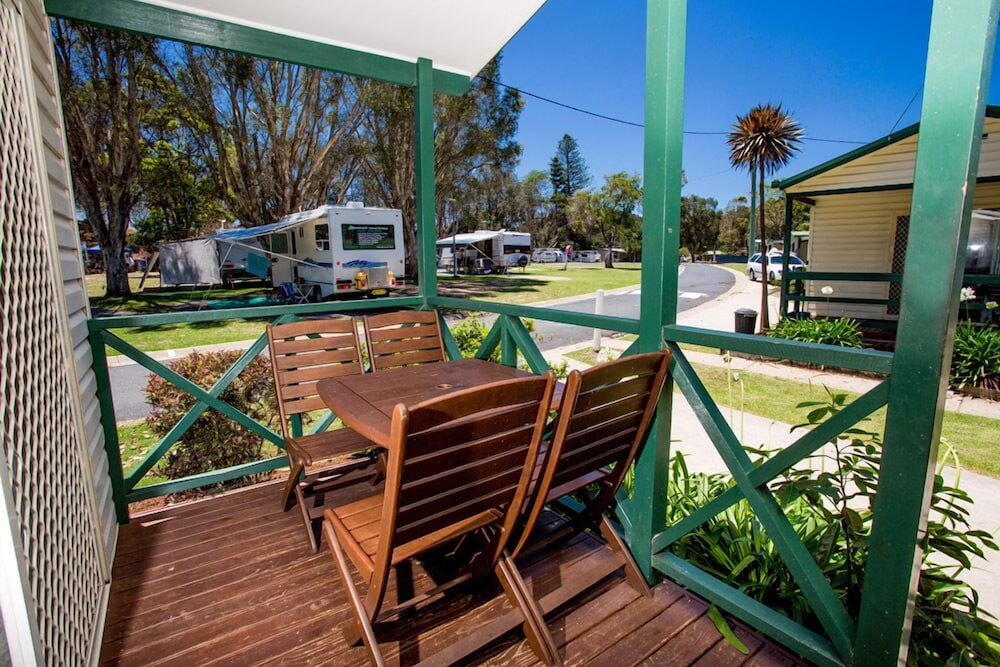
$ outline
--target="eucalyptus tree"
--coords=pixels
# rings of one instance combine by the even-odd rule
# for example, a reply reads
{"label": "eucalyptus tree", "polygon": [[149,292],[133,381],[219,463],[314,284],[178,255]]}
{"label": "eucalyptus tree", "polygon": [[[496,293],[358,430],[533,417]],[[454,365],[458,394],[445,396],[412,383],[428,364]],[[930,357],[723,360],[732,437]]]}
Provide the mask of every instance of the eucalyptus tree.
{"label": "eucalyptus tree", "polygon": [[[501,175],[512,170],[521,156],[521,147],[514,139],[523,102],[518,92],[498,84],[500,59],[495,57],[472,82],[470,90],[462,96],[435,95],[435,181],[437,202],[454,201],[454,215],[468,219],[467,199],[474,194],[476,182],[491,179],[495,182],[506,179]],[[408,266],[416,267],[416,211],[413,142],[413,95],[410,89],[376,82],[372,84],[363,97],[364,107],[359,134],[362,143],[358,153],[363,156],[359,174],[365,194],[373,203],[400,209],[402,213]]]}
{"label": "eucalyptus tree", "polygon": [[[734,167],[747,169],[751,174],[756,173],[759,187],[759,230],[762,256],[766,257],[766,222],[764,202],[765,178],[784,165],[799,148],[802,132],[801,126],[778,105],[768,103],[752,108],[745,116],[739,116],[728,135],[727,142],[730,148],[730,160]],[[762,277],[761,291],[760,334],[769,328],[768,299],[768,283]]]}
{"label": "eucalyptus tree", "polygon": [[249,226],[269,223],[289,213],[343,200],[363,161],[356,134],[364,111],[366,82],[349,76],[278,61],[270,61],[230,52],[186,46],[177,79],[180,90],[189,103],[185,123],[190,129],[190,139],[214,180],[221,199],[229,213]]}
{"label": "eucalyptus tree", "polygon": [[151,143],[145,129],[154,111],[163,101],[165,83],[160,74],[161,65],[157,41],[134,34],[107,30],[93,25],[56,19],[52,24],[53,44],[65,123],[70,165],[77,208],[83,212],[94,237],[101,247],[106,277],[106,296],[124,296],[130,294],[124,251],[127,230],[134,213],[141,203],[140,181],[144,159],[149,155]]}

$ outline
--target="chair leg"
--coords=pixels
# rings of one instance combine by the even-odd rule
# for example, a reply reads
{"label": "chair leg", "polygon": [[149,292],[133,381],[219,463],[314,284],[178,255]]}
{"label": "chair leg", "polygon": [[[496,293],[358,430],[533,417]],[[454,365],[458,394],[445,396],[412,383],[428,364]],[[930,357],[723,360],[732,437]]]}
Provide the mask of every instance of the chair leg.
{"label": "chair leg", "polygon": [[313,553],[318,552],[319,548],[312,520],[306,503],[306,499],[303,493],[301,485],[296,484],[293,490],[300,513]]}
{"label": "chair leg", "polygon": [[347,562],[332,527],[324,520],[323,531],[328,546],[334,559],[339,571],[351,604],[357,617],[357,624],[360,628],[361,636],[372,663],[378,667],[384,667],[385,663],[378,646],[373,627],[364,603],[353,582]]}
{"label": "chair leg", "polygon": [[523,629],[530,645],[537,657],[547,665],[553,665],[561,667],[562,663],[557,647],[545,624],[543,612],[532,596],[512,559],[505,551],[497,562],[496,573],[507,596],[515,608],[519,609],[524,619]]}
{"label": "chair leg", "polygon": [[652,597],[653,593],[628,548],[624,543],[606,516],[602,516],[599,526],[602,535],[609,546],[624,558],[624,571],[629,584],[639,593],[648,598]]}
{"label": "chair leg", "polygon": [[290,468],[289,472],[289,476],[284,487],[282,497],[282,510],[287,512],[290,508],[290,501],[294,490],[298,485],[299,479],[305,467],[300,463],[293,462],[289,459]]}

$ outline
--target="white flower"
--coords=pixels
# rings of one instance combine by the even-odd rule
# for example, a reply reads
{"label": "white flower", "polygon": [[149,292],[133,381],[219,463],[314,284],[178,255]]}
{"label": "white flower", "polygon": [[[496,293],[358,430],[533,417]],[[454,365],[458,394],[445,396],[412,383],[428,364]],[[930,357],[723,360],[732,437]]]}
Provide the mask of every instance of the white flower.
{"label": "white flower", "polygon": [[960,301],[964,302],[974,300],[976,297],[975,293],[972,287],[962,287],[960,294]]}
{"label": "white flower", "polygon": [[985,305],[986,309],[991,311],[997,308],[999,304],[995,301],[989,301],[985,303]]}
{"label": "white flower", "polygon": [[614,359],[613,351],[609,348],[605,347],[602,347],[599,352],[597,356],[597,360],[600,364]]}
{"label": "white flower", "polygon": [[825,295],[829,295],[833,293],[834,289],[830,286],[825,286],[820,289],[821,293]]}

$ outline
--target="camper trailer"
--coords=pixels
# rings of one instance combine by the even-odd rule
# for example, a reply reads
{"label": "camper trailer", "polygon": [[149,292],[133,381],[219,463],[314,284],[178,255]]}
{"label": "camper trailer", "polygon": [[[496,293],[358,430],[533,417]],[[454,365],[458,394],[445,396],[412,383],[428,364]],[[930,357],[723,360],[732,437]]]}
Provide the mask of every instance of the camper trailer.
{"label": "camper trailer", "polygon": [[161,285],[166,286],[227,284],[236,279],[253,278],[267,278],[266,272],[255,275],[247,270],[248,257],[253,253],[262,253],[263,249],[255,238],[248,238],[245,243],[236,244],[212,237],[206,237],[160,243],[158,248]]}
{"label": "camper trailer", "polygon": [[530,233],[479,230],[475,232],[454,235],[438,240],[436,244],[439,252],[439,268],[454,270],[454,262],[457,261],[459,270],[466,273],[481,273],[504,272],[513,267],[526,267],[530,261],[531,245],[531,237]]}
{"label": "camper trailer", "polygon": [[267,248],[266,253],[270,259],[273,285],[295,282],[307,287],[317,299],[341,296],[384,296],[401,283],[405,254],[401,212],[395,209],[364,207],[361,203],[353,202],[343,206],[329,205],[287,216],[272,224],[251,228],[224,231],[215,235],[216,239],[243,245],[254,239]]}

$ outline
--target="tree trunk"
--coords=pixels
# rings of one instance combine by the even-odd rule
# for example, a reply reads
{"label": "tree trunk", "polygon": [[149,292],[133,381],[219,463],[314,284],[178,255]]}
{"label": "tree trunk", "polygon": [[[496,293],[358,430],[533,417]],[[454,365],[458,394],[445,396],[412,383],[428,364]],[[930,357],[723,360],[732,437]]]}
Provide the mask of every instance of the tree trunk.
{"label": "tree trunk", "polygon": [[107,284],[105,296],[129,296],[131,293],[126,266],[123,255],[124,243],[114,234],[109,242],[101,246],[103,260],[105,265],[105,272]]}
{"label": "tree trunk", "polygon": [[764,192],[764,173],[762,162],[759,166],[759,176],[758,180],[759,192],[758,206],[761,261],[761,306],[759,334],[764,334],[770,326],[768,307],[768,275],[769,271],[767,263],[767,246],[765,226],[765,213],[763,204]]}

